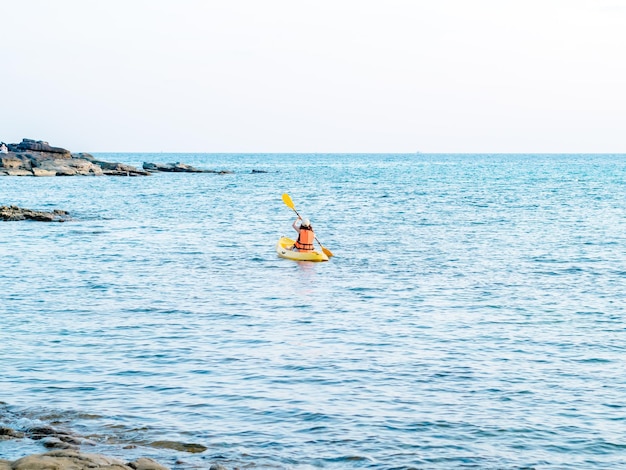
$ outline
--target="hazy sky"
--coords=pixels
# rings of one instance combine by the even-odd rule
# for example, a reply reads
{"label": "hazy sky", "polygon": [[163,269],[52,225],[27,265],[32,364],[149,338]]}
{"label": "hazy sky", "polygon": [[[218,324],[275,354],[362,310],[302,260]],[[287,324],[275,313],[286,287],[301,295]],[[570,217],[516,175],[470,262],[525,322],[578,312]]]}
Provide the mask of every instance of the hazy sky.
{"label": "hazy sky", "polygon": [[0,141],[19,142],[23,137],[41,139],[74,151],[219,152],[626,152],[626,0],[306,0],[0,0]]}

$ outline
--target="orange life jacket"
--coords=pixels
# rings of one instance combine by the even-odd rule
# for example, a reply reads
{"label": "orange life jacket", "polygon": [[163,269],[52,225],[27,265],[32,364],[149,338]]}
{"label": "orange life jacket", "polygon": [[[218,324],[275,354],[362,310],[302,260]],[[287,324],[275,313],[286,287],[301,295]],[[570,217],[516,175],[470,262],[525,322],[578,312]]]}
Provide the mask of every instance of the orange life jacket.
{"label": "orange life jacket", "polygon": [[296,241],[294,246],[300,251],[314,251],[314,246],[313,244],[315,236],[312,228],[308,228],[300,227],[299,232],[298,240]]}

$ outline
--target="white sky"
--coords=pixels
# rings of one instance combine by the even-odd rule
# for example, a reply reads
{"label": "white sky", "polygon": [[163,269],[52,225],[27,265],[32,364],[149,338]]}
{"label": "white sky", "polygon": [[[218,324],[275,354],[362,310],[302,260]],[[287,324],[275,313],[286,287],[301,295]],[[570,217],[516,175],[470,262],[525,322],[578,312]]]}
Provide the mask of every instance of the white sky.
{"label": "white sky", "polygon": [[220,0],[0,0],[0,141],[19,142],[24,137],[45,140],[73,151],[207,152],[626,152],[626,0]]}

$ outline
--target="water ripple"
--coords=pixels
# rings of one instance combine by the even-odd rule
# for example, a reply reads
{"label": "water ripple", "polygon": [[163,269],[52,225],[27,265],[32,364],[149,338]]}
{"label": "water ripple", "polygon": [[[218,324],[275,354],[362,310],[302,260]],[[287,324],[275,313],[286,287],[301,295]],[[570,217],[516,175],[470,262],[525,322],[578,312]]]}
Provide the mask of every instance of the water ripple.
{"label": "water ripple", "polygon": [[[625,468],[625,352],[626,244],[626,160],[621,156],[491,155],[365,155],[317,156],[309,163],[277,155],[192,155],[171,157],[198,166],[235,170],[228,180],[217,175],[163,175],[131,179],[3,179],[3,198],[21,206],[67,208],[76,219],[59,225],[4,223],[0,232],[0,371],[0,424],[20,428],[57,421],[96,442],[96,449],[127,456],[133,453],[152,456],[177,468],[208,468],[213,461],[231,467],[314,469],[603,468]],[[327,264],[298,264],[277,258],[272,250],[278,236],[290,234],[293,214],[279,198],[288,191],[301,211],[314,219],[319,239],[337,255]],[[33,449],[34,443],[0,441],[0,455],[7,459]],[[252,176],[252,167],[281,170]],[[348,234],[362,234],[358,244]]]}

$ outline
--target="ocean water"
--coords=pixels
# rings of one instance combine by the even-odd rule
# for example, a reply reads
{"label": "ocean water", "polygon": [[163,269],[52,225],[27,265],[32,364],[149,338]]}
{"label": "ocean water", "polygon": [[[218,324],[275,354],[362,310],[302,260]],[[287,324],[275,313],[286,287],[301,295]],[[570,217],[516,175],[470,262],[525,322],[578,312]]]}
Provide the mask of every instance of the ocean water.
{"label": "ocean water", "polygon": [[[216,462],[231,468],[286,469],[555,469],[626,468],[626,155],[310,155],[100,154],[101,159],[134,164],[177,161],[233,174],[158,174],[147,177],[0,178],[0,203],[45,210],[66,209],[75,219],[67,223],[0,222],[0,402],[0,424],[19,429],[40,423],[68,428],[94,442],[82,450],[124,457],[149,456],[176,469],[205,468]],[[300,213],[311,219],[320,241],[336,255],[327,263],[297,263],[277,257],[273,247],[280,236],[292,234],[293,213],[280,199],[286,191]],[[11,459],[44,449],[37,441],[0,439],[0,457]],[[201,444],[206,451],[191,454],[166,443]]]}

